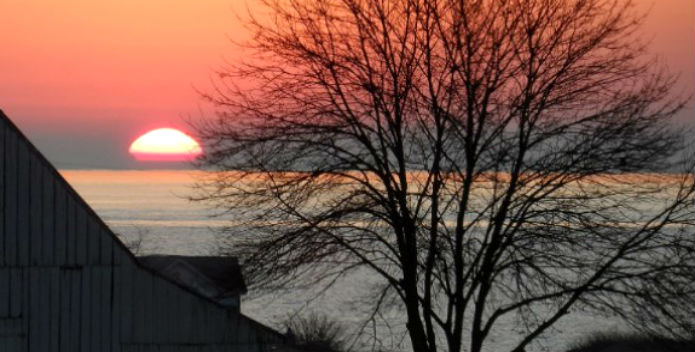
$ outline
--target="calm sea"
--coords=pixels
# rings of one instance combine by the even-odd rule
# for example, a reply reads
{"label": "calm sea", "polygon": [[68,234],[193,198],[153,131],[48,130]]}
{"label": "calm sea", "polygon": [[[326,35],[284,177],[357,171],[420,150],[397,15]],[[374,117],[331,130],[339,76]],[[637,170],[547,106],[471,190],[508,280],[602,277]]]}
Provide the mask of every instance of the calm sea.
{"label": "calm sea", "polygon": [[201,255],[215,254],[215,229],[223,225],[223,221],[210,218],[215,213],[203,204],[189,201],[187,197],[192,195],[196,171],[159,171],[66,170],[60,172],[87,202],[126,243],[142,238],[141,250],[143,255],[155,253]]}
{"label": "calm sea", "polygon": [[[215,211],[200,203],[192,202],[186,198],[193,195],[197,171],[178,170],[172,171],[161,171],[65,170],[60,172],[125,243],[141,242],[138,254],[172,254],[205,255],[216,253],[218,229],[226,224],[223,218],[213,217]],[[251,317],[273,327],[279,327],[281,322],[291,315],[318,311],[344,323],[349,328],[356,328],[367,313],[360,309],[359,302],[368,291],[374,280],[366,273],[351,277],[327,293],[318,297],[316,292],[310,289],[268,293],[251,292],[243,300],[242,311]],[[551,331],[542,344],[534,347],[539,350],[562,351],[573,342],[592,332],[598,331],[623,330],[622,324],[576,313],[558,323],[558,329]],[[490,351],[503,350],[516,340],[517,322],[510,320],[493,335],[486,349]],[[402,340],[404,322],[393,321],[392,335],[385,345],[407,347],[407,340]]]}

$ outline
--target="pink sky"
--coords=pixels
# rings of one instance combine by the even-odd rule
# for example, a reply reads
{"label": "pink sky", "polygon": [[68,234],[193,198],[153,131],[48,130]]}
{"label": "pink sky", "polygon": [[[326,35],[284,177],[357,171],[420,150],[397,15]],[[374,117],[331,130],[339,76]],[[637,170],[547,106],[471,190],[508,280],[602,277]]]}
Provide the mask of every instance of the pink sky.
{"label": "pink sky", "polygon": [[[181,118],[200,115],[201,102],[194,88],[209,89],[213,71],[223,65],[225,59],[234,60],[239,54],[228,39],[243,40],[247,35],[236,14],[245,15],[247,6],[253,10],[255,0],[242,1],[236,0],[132,0],[110,1],[76,0],[3,0],[0,6],[0,106],[59,167],[103,168],[136,166],[127,154],[128,145],[140,134],[157,127],[186,127]],[[653,38],[652,52],[660,56],[672,70],[682,73],[681,85],[684,91],[691,93],[695,90],[695,0],[637,0],[642,9],[652,8],[644,32]],[[693,110],[691,106],[679,119],[692,124],[695,120]]]}

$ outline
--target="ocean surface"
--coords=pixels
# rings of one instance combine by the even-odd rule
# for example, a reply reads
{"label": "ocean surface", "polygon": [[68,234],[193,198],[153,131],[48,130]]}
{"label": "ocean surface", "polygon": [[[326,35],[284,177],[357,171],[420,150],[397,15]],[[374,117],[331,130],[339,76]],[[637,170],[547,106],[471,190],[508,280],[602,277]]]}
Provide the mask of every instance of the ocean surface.
{"label": "ocean surface", "polygon": [[[101,170],[64,170],[60,172],[76,190],[126,244],[140,243],[136,247],[137,254],[162,254],[215,255],[218,249],[219,229],[226,225],[225,218],[215,216],[215,210],[201,203],[188,201],[188,197],[195,195],[194,185],[199,172],[186,170],[127,171]],[[375,279],[366,272],[348,278],[329,291],[321,295],[311,288],[269,293],[251,292],[242,298],[242,311],[247,315],[269,326],[281,329],[281,322],[294,314],[307,314],[312,311],[321,313],[340,322],[350,330],[356,329],[367,313],[360,309],[359,299],[368,292]],[[623,331],[627,328],[621,323],[580,313],[572,313],[559,322],[539,343],[532,346],[528,351],[563,351],[573,343],[592,333],[599,332]],[[495,331],[485,349],[489,351],[505,350],[511,347],[518,337],[515,332],[517,323],[509,319],[499,330]],[[403,339],[404,323],[396,315],[392,318],[392,331],[383,343],[385,348],[407,349],[407,339]]]}

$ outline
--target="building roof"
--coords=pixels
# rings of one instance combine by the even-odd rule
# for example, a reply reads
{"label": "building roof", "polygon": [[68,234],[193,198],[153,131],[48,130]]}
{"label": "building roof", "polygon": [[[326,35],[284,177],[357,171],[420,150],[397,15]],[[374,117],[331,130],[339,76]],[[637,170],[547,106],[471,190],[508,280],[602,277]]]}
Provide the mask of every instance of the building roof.
{"label": "building roof", "polygon": [[[245,294],[247,290],[238,261],[236,257],[206,256],[157,255],[137,257],[141,264],[183,285],[188,286],[199,291],[199,287],[202,280],[209,284],[214,285],[218,292],[214,294],[210,295],[200,292],[208,296],[215,296],[213,298],[219,298],[231,294]],[[197,283],[191,282],[191,280],[178,276],[177,272],[183,268],[200,276],[196,279]]]}

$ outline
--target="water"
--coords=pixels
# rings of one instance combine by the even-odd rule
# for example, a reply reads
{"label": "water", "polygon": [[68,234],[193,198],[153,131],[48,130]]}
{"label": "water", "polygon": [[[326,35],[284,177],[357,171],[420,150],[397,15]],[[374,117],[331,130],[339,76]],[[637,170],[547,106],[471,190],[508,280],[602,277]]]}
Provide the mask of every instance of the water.
{"label": "water", "polygon": [[213,211],[202,204],[188,201],[186,197],[192,195],[191,187],[195,179],[195,172],[187,171],[74,171],[60,172],[76,190],[119,236],[127,243],[142,237],[141,254],[151,254],[155,253],[200,255],[213,254],[215,250],[215,230],[224,224],[221,220],[211,219]]}
{"label": "water", "polygon": [[[141,242],[138,254],[178,254],[197,255],[216,254],[218,230],[226,224],[224,218],[214,217],[215,211],[201,203],[188,201],[187,197],[194,195],[193,185],[199,173],[195,171],[153,171],[72,170],[60,172],[87,202],[125,243]],[[323,296],[315,298],[317,292],[310,289],[268,293],[250,293],[243,299],[242,310],[245,314],[269,326],[280,327],[280,323],[290,315],[299,312],[318,311],[344,323],[348,328],[355,328],[366,314],[355,301],[359,300],[376,280],[366,272],[349,278]],[[557,324],[557,328],[547,333],[541,344],[533,346],[532,350],[563,351],[573,342],[593,332],[621,331],[626,328],[618,322],[579,313],[572,313]],[[517,339],[514,320],[509,320],[491,336],[486,350],[492,351],[509,349]],[[400,345],[404,323],[395,320],[393,333],[385,344],[392,347],[407,349],[407,339]]]}

